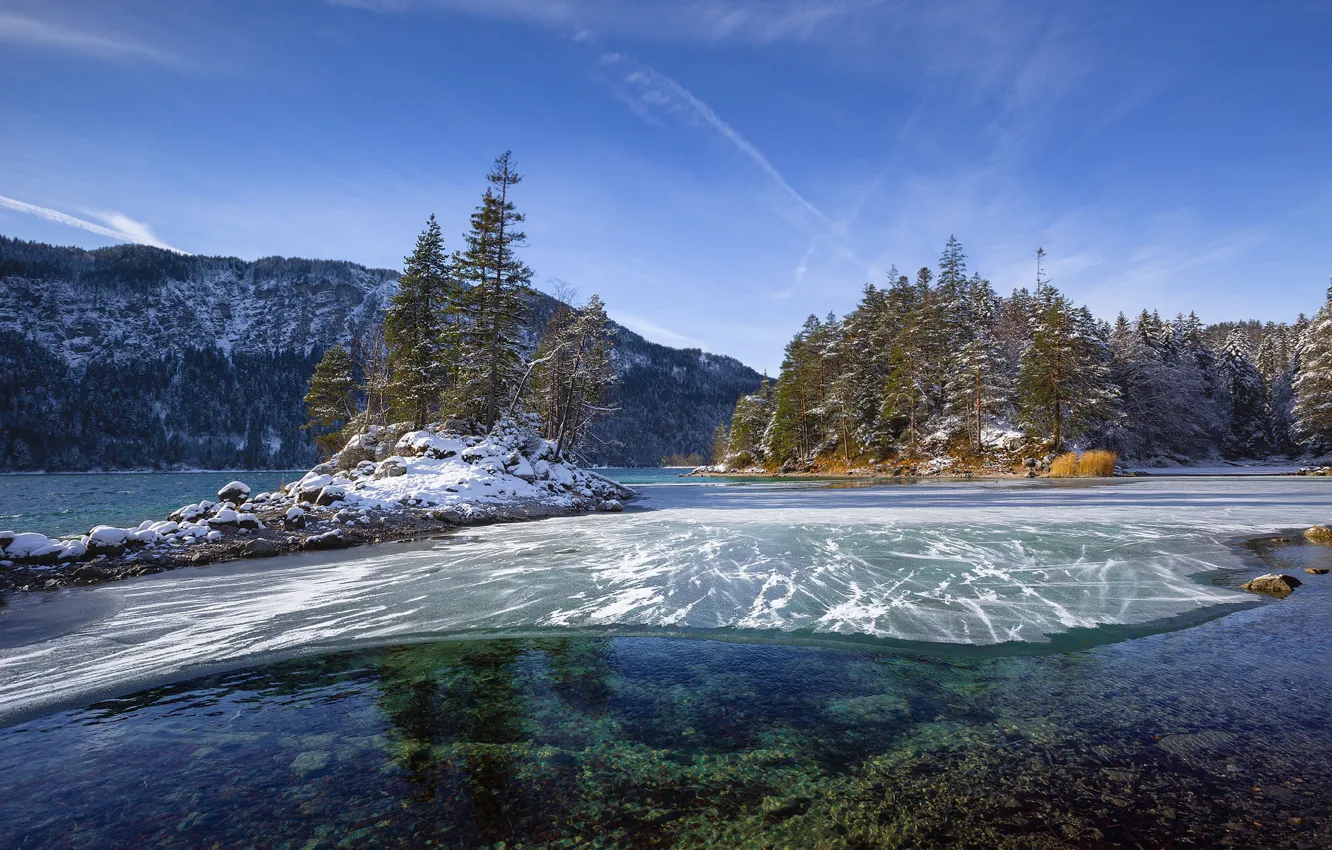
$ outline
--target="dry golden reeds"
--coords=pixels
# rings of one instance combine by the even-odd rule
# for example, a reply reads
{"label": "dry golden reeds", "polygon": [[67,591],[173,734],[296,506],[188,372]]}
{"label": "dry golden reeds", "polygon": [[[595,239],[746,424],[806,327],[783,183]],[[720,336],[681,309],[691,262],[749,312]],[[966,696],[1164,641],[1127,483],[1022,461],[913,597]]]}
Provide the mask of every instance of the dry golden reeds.
{"label": "dry golden reeds", "polygon": [[1066,478],[1075,477],[1078,473],[1078,454],[1075,452],[1070,452],[1059,455],[1051,462],[1050,476],[1057,478]]}
{"label": "dry golden reeds", "polygon": [[1114,452],[1103,450],[1092,450],[1083,453],[1069,452],[1060,455],[1051,462],[1050,476],[1056,478],[1087,477],[1109,477],[1113,475],[1118,456]]}
{"label": "dry golden reeds", "polygon": [[1108,477],[1113,476],[1117,459],[1116,453],[1105,450],[1090,450],[1082,454],[1078,460],[1078,477]]}

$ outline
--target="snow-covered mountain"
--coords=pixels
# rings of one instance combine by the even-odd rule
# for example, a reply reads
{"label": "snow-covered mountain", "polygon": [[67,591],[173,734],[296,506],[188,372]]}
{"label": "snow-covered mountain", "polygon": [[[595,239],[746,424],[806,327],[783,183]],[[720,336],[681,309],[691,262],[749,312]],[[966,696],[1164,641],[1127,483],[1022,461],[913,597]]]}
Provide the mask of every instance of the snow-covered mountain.
{"label": "snow-covered mountain", "polygon": [[[150,247],[129,245],[88,251],[0,237],[0,469],[305,466],[315,458],[307,433],[302,431],[304,385],[323,350],[335,342],[347,342],[378,320],[396,284],[397,273],[338,261],[268,258],[250,262],[232,258],[186,256]],[[622,380],[616,396],[621,412],[604,423],[587,456],[592,461],[645,466],[671,453],[706,452],[712,429],[727,417],[736,397],[757,387],[759,375],[734,359],[656,345],[621,327],[617,362]],[[534,327],[539,327],[557,302],[540,294],[533,305]]]}
{"label": "snow-covered mountain", "polygon": [[354,336],[375,320],[396,285],[397,272],[369,269],[347,262],[276,258],[247,262],[232,258],[186,256],[145,246],[129,245],[89,251],[0,238],[0,330],[21,333],[59,355],[72,366],[81,367],[91,359],[121,360],[188,348],[215,347],[225,353],[314,352]]}

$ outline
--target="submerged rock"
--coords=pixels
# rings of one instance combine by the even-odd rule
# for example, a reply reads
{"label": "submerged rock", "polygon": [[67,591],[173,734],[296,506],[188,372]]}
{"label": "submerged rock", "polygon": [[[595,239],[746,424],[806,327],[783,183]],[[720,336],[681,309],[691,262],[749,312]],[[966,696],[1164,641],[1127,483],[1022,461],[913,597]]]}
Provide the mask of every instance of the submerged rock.
{"label": "submerged rock", "polygon": [[1315,525],[1306,530],[1304,533],[1305,538],[1311,542],[1323,545],[1332,545],[1332,528],[1322,525]]}
{"label": "submerged rock", "polygon": [[1329,574],[1329,568],[1321,568],[1309,567],[1304,570],[1307,574],[1319,575]]}
{"label": "submerged rock", "polygon": [[291,763],[290,768],[292,772],[298,775],[303,775],[324,769],[330,761],[330,754],[325,751],[306,751],[298,754]]}
{"label": "submerged rock", "polygon": [[1294,588],[1301,585],[1300,581],[1290,576],[1275,574],[1268,574],[1253,579],[1242,585],[1242,589],[1251,592],[1269,595],[1282,600],[1291,593]]}

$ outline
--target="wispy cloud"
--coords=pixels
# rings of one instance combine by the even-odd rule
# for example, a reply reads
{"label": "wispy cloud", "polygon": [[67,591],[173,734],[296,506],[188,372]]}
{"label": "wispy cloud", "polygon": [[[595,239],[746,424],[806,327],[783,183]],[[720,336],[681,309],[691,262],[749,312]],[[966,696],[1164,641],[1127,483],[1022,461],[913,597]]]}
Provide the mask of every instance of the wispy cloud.
{"label": "wispy cloud", "polygon": [[58,50],[103,58],[137,58],[160,62],[176,62],[176,56],[118,34],[92,32],[85,29],[78,29],[56,22],[0,11],[0,42],[24,46]]}
{"label": "wispy cloud", "polygon": [[600,59],[603,65],[613,65],[625,67],[622,83],[629,92],[634,105],[649,112],[661,111],[685,120],[700,122],[723,138],[751,161],[802,209],[824,225],[832,226],[832,220],[796,190],[760,150],[723,119],[706,103],[694,95],[674,79],[648,66],[633,61],[621,54],[606,54]]}
{"label": "wispy cloud", "polygon": [[89,214],[103,220],[106,224],[100,224],[55,210],[6,197],[0,195],[0,207],[32,215],[56,223],[85,230],[97,234],[121,241],[152,246],[183,253],[160,239],[152,231],[149,225],[118,212],[107,212],[89,211]]}
{"label": "wispy cloud", "polygon": [[628,3],[618,0],[458,0],[328,0],[333,4],[390,13],[432,8],[541,27],[564,29],[576,40],[593,33],[650,40],[695,43],[743,42],[759,44],[811,40],[830,24],[883,5],[885,0],[658,0],[652,3]]}
{"label": "wispy cloud", "polygon": [[652,341],[674,347],[703,349],[707,346],[701,341],[662,326],[652,321],[635,314],[614,310],[612,316],[614,320],[622,325]]}

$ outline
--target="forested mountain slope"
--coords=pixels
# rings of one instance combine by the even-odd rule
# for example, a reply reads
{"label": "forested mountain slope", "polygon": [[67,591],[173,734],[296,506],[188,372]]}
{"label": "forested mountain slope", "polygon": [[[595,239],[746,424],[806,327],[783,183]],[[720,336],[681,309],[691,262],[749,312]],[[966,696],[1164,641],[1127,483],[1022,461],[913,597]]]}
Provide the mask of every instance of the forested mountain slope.
{"label": "forested mountain slope", "polygon": [[[399,277],[395,271],[370,269],[348,262],[277,258],[256,260],[190,256],[133,244],[90,251],[0,238],[0,470],[62,470],[186,467],[300,467],[315,462],[315,449],[303,425],[305,384],[324,350],[335,342],[349,342],[378,321]],[[616,414],[606,419],[582,453],[592,462],[648,465],[673,452],[706,452],[714,427],[725,419],[737,397],[758,387],[759,375],[731,358],[656,345],[618,327]],[[532,312],[532,340],[557,302],[537,294]]]}

